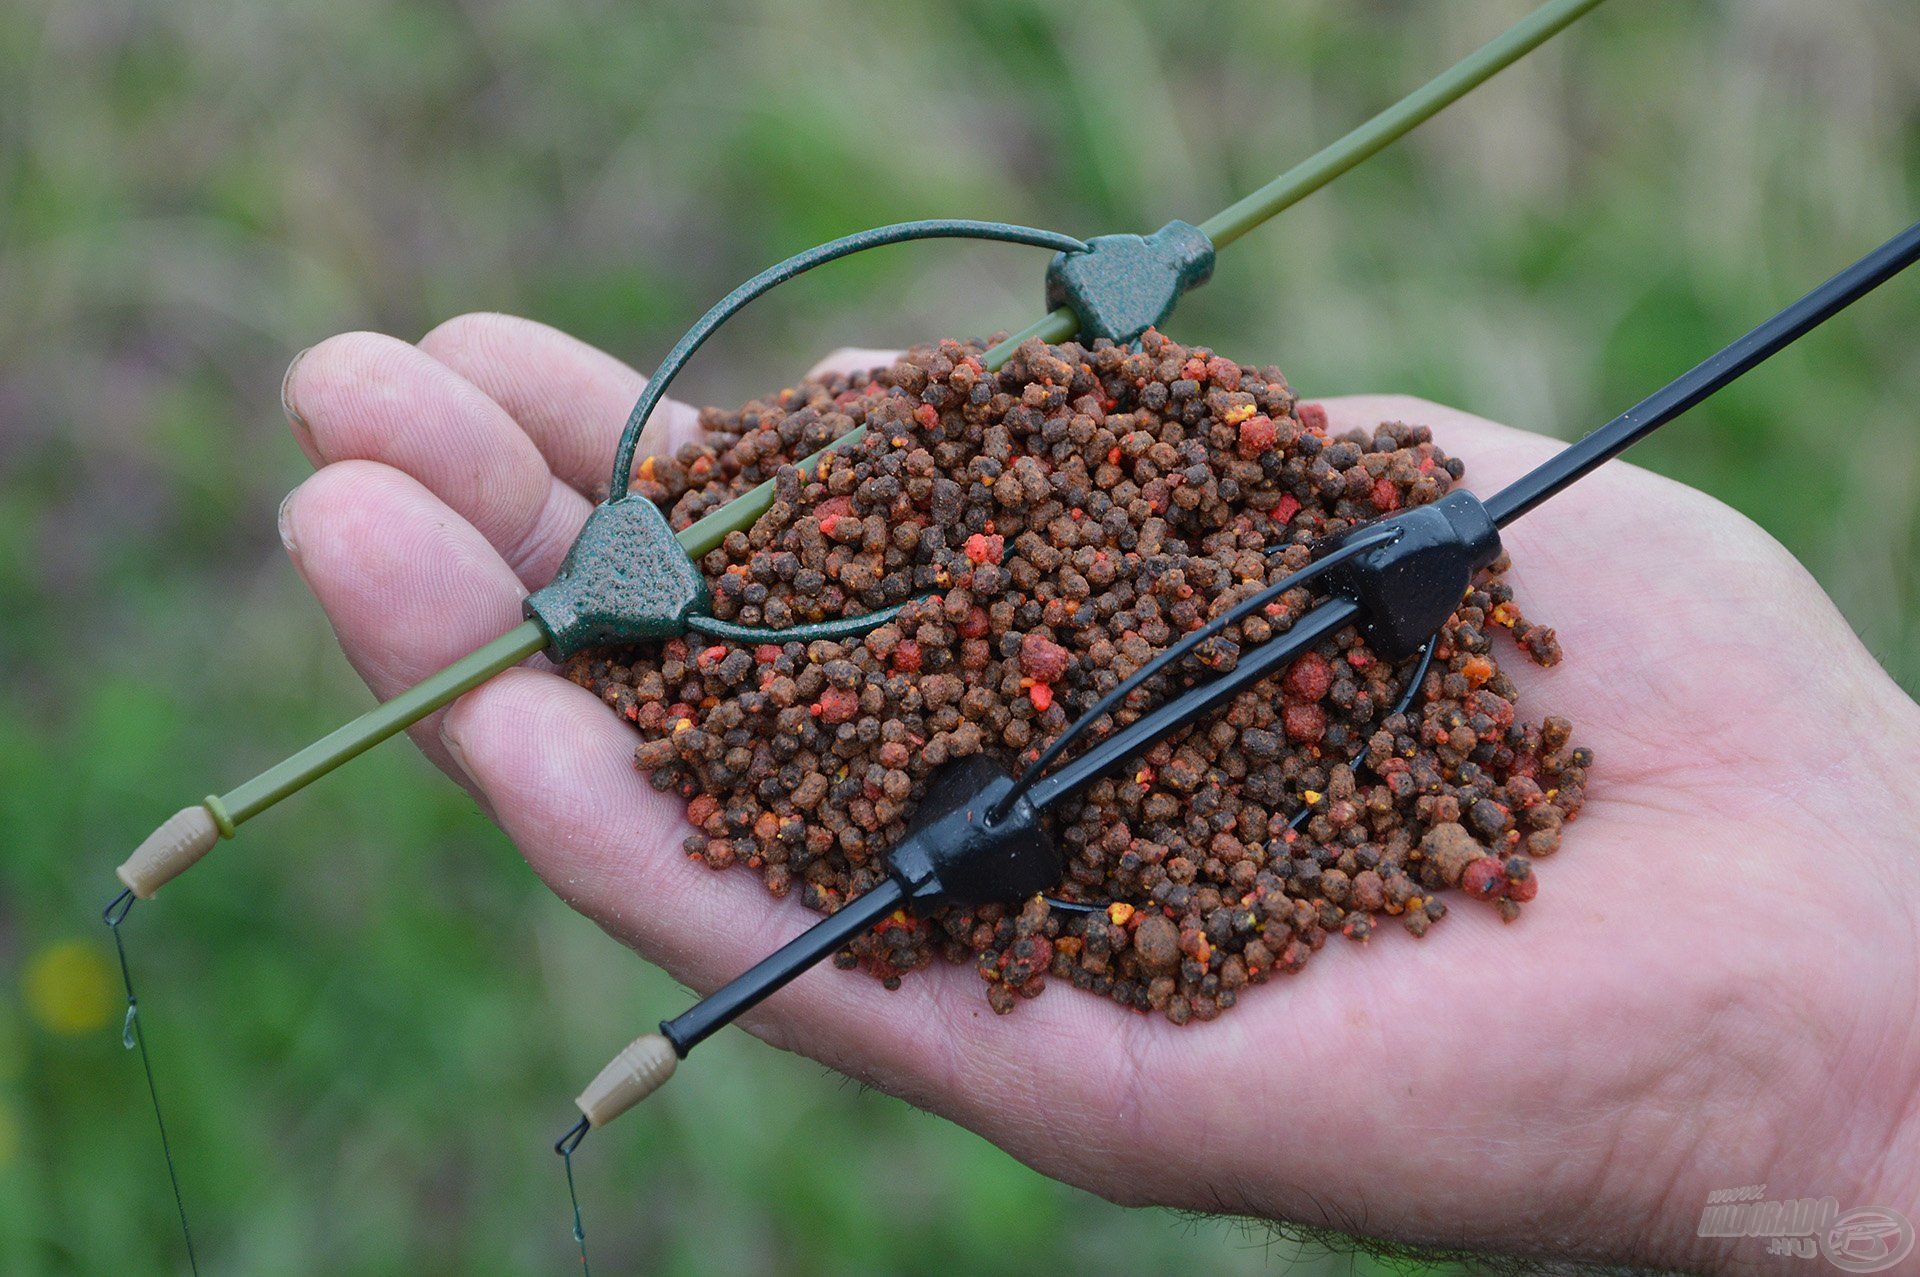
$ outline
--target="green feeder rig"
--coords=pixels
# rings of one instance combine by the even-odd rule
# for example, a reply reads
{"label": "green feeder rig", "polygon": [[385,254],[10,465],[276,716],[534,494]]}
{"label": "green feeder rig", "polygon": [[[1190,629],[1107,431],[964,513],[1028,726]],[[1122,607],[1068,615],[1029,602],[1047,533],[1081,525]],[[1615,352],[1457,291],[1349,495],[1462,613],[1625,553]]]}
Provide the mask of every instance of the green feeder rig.
{"label": "green feeder rig", "polygon": [[[726,319],[756,297],[816,266],[882,245],[929,238],[990,239],[1057,249],[1047,276],[1048,315],[985,353],[984,366],[995,371],[1029,338],[1131,341],[1169,316],[1182,293],[1210,277],[1216,251],[1364,161],[1593,9],[1602,0],[1552,0],[1405,99],[1196,227],[1177,220],[1150,236],[1109,235],[1082,242],[1067,235],[992,222],[928,220],[878,228],[821,245],[760,273],[715,305],[669,352],[637,402],[619,442],[607,500],[594,510],[552,583],[527,599],[525,622],[241,785],[183,808],[158,827],[119,868],[116,875],[132,898],[147,899],[250,819],[496,675],[541,651],[558,661],[585,647],[648,642],[692,631],[723,639],[766,642],[775,632],[744,630],[708,615],[705,583],[694,563],[733,531],[750,526],[773,502],[773,483],[766,482],[675,535],[653,503],[628,494],[629,479],[642,428],[687,359]],[[781,641],[855,636],[889,619],[886,611],[776,633]],[[864,430],[856,428],[801,464],[810,472],[828,451],[856,442]]]}

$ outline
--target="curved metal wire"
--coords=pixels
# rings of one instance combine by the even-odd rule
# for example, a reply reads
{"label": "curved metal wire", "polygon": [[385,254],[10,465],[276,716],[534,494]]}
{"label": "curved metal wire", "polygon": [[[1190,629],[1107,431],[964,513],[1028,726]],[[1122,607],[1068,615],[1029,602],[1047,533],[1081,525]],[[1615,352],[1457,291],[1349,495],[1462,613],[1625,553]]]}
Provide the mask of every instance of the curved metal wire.
{"label": "curved metal wire", "polygon": [[576,1150],[591,1128],[590,1120],[583,1116],[554,1144],[554,1152],[563,1157],[569,1156]]}
{"label": "curved metal wire", "polygon": [[1233,623],[1240,621],[1294,589],[1299,588],[1342,562],[1397,539],[1399,529],[1382,527],[1358,533],[1343,546],[1242,601],[1225,613],[1188,634],[1153,658],[1085,711],[1030,764],[989,814],[990,821],[1002,818],[1076,739],[1101,717],[1118,708],[1133,691]]}
{"label": "curved metal wire", "polygon": [[130,888],[123,890],[106,905],[102,912],[102,922],[109,927],[117,928],[137,902],[135,894]]}
{"label": "curved metal wire", "polygon": [[637,446],[645,425],[671,383],[694,352],[733,315],[754,299],[814,267],[870,249],[890,244],[931,238],[957,238],[1025,244],[1065,252],[1085,251],[1085,242],[1060,233],[1000,222],[965,219],[931,219],[882,226],[824,243],[780,262],[743,283],[706,312],[668,353],[647,383],[621,435],[609,487],[609,502],[626,496]]}
{"label": "curved metal wire", "polygon": [[[1406,712],[1417,700],[1432,662],[1438,637],[1437,633],[1427,640],[1419,653],[1417,665],[1393,708],[1384,717]],[[1298,829],[1309,817],[1317,804],[1304,804],[1288,822],[1289,829]],[[1368,756],[1370,742],[1364,741],[1350,760],[1348,766],[1357,769]]]}
{"label": "curved metal wire", "polygon": [[126,1011],[122,1032],[122,1044],[126,1049],[138,1051],[180,1224],[190,1271],[197,1277],[199,1269],[177,1164],[159,1100],[155,1077],[121,927],[138,897],[128,888],[114,898],[103,910],[102,918],[113,939],[126,997]]}
{"label": "curved metal wire", "polygon": [[930,596],[922,595],[905,602],[854,616],[800,624],[779,629],[743,625],[702,614],[691,614],[686,621],[689,631],[722,641],[745,645],[794,642],[839,641],[863,636],[894,618],[911,603]]}
{"label": "curved metal wire", "polygon": [[[1395,704],[1384,717],[1406,712],[1417,702],[1430,669],[1438,637],[1437,633],[1428,639],[1418,655],[1417,664]],[[1051,896],[1043,896],[1050,907],[1066,912],[1085,914],[1105,912],[1115,901],[1100,904],[1066,900]],[[1289,829],[1298,829],[1310,816],[1318,804],[1303,804],[1288,822]],[[1369,745],[1364,742],[1347,765],[1356,769],[1367,757]]]}
{"label": "curved metal wire", "polygon": [[590,1277],[590,1268],[581,1207],[571,1158],[590,1128],[590,1120],[583,1116],[555,1145],[555,1151],[563,1160],[572,1216],[572,1234],[579,1252],[582,1277]]}

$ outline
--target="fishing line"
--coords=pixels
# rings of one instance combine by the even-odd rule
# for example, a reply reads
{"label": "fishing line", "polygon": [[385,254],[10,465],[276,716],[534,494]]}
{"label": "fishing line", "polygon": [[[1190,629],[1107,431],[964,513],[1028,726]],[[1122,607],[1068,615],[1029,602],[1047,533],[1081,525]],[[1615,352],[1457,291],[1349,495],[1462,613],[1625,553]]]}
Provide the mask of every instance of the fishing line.
{"label": "fishing line", "polygon": [[590,1277],[590,1271],[581,1208],[574,1175],[572,1156],[588,1128],[588,1121],[584,1117],[556,1143],[555,1150],[563,1159],[566,1180],[572,1212],[572,1232],[578,1248],[583,1277]]}
{"label": "fishing line", "polygon": [[121,891],[103,910],[102,919],[112,934],[126,994],[127,1007],[122,1034],[123,1049],[138,1050],[178,1214],[190,1269],[198,1277],[197,1260],[175,1159],[164,1120],[148,1046],[145,1038],[121,927],[137,900],[133,890]]}

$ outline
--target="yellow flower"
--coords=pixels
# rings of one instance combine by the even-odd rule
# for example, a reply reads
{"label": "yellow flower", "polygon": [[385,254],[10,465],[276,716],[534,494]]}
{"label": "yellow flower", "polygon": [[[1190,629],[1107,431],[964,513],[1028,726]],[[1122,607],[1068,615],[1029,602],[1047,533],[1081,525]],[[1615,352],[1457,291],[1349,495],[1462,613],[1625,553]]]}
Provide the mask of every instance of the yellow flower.
{"label": "yellow flower", "polygon": [[21,983],[27,1007],[43,1027],[54,1033],[77,1036],[97,1031],[108,1025],[120,1003],[108,962],[95,945],[77,940],[64,940],[45,947],[31,960]]}

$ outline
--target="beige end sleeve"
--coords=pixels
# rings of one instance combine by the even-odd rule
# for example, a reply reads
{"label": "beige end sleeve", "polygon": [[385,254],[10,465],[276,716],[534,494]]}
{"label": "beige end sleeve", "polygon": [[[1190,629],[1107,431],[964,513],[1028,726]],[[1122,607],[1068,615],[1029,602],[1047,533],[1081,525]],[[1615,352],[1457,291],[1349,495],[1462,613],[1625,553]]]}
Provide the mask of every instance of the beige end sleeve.
{"label": "beige end sleeve", "polygon": [[577,1098],[576,1103],[592,1128],[603,1126],[652,1093],[671,1077],[677,1065],[678,1058],[671,1043],[662,1035],[655,1033],[638,1038],[615,1057]]}
{"label": "beige end sleeve", "polygon": [[117,870],[118,879],[141,899],[148,899],[162,886],[194,863],[218,842],[219,831],[212,815],[204,805],[195,804],[178,812],[153,832]]}

